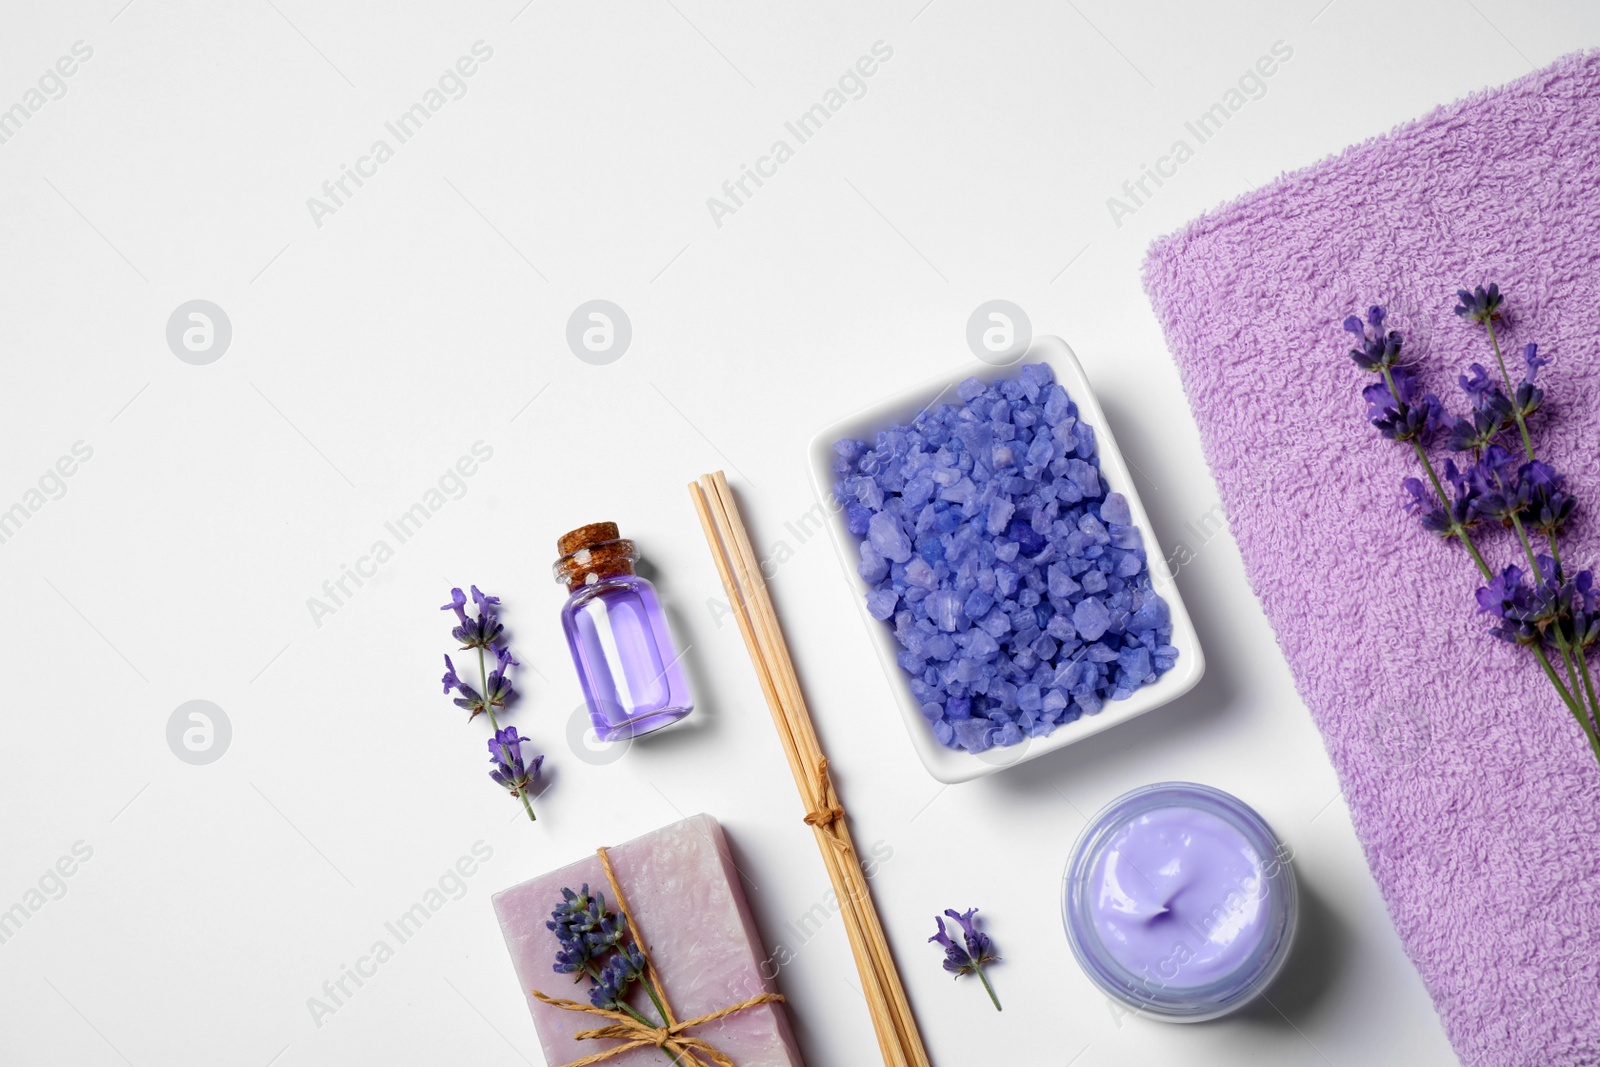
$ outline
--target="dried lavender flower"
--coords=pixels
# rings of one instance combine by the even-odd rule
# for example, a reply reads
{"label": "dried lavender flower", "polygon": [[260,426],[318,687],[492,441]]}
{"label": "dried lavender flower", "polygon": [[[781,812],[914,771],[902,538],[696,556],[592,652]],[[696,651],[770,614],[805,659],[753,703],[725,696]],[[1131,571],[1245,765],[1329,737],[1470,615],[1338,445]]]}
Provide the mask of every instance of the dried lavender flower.
{"label": "dried lavender flower", "polygon": [[1515,458],[1504,448],[1497,444],[1488,446],[1483,455],[1467,474],[1477,494],[1472,506],[1474,516],[1510,526],[1522,509],[1518,493],[1515,472]]}
{"label": "dried lavender flower", "polygon": [[1587,649],[1600,640],[1600,590],[1596,589],[1592,572],[1585,570],[1578,573],[1573,580],[1563,591],[1570,616],[1571,631],[1568,636],[1570,646],[1581,651]]}
{"label": "dried lavender flower", "polygon": [[500,603],[500,598],[483,595],[475,585],[471,587],[472,599],[478,610],[476,617],[469,617],[465,609],[466,597],[458,587],[451,590],[451,601],[439,609],[455,611],[460,623],[451,632],[463,649],[478,648],[500,648],[505,644],[505,630],[493,612]]}
{"label": "dried lavender flower", "polygon": [[[552,968],[559,974],[574,974],[577,982],[587,977],[593,984],[589,992],[590,1001],[596,1008],[624,1013],[653,1030],[664,1024],[646,1018],[625,1000],[633,982],[641,983],[663,1021],[668,1016],[652,982],[647,977],[649,962],[635,942],[625,919],[609,911],[603,894],[591,894],[586,883],[580,891],[562,888],[562,901],[556,905],[546,926],[556,935],[559,945]],[[681,1061],[669,1051],[668,1058],[681,1067]]]}
{"label": "dried lavender flower", "polygon": [[[1492,635],[1528,649],[1584,733],[1596,757],[1600,760],[1600,703],[1586,658],[1587,650],[1600,640],[1600,598],[1588,569],[1567,580],[1561,560],[1559,534],[1577,507],[1562,475],[1537,458],[1528,418],[1542,406],[1543,391],[1534,383],[1539,370],[1550,362],[1532,342],[1522,347],[1522,379],[1514,384],[1495,329],[1505,300],[1496,283],[1458,292],[1457,315],[1484,328],[1500,376],[1477,362],[1458,381],[1473,407],[1469,418],[1450,418],[1433,394],[1421,394],[1412,368],[1398,362],[1403,340],[1396,331],[1384,331],[1385,310],[1370,307],[1365,320],[1352,315],[1342,324],[1362,345],[1349,353],[1358,366],[1381,376],[1362,390],[1369,420],[1384,437],[1409,444],[1428,479],[1404,478],[1405,506],[1428,532],[1459,541],[1470,555],[1485,583],[1476,593],[1478,612],[1493,617]],[[1513,531],[1527,568],[1512,563],[1496,572],[1485,561],[1473,533],[1480,523]],[[1448,448],[1472,456],[1463,468],[1446,459],[1441,479],[1427,448],[1442,427]],[[1537,552],[1531,537],[1544,537],[1549,553]],[[1513,428],[1521,446],[1511,443]]]}
{"label": "dried lavender flower", "polygon": [[1536,343],[1529,343],[1524,346],[1523,354],[1525,365],[1524,381],[1531,384],[1535,379],[1538,369],[1552,362],[1551,358],[1538,356],[1538,347]]}
{"label": "dried lavender flower", "polygon": [[1518,645],[1529,646],[1538,644],[1542,639],[1541,628],[1538,624],[1539,600],[1534,590],[1523,581],[1523,570],[1514,565],[1508,565],[1487,585],[1477,590],[1478,612],[1490,614],[1499,621],[1490,629],[1493,635]]}
{"label": "dried lavender flower", "polygon": [[528,739],[520,738],[515,727],[508,727],[496,731],[494,738],[488,742],[491,760],[496,766],[489,773],[493,780],[509,790],[512,796],[525,799],[538,780],[544,756],[537,755],[530,764],[526,763],[520,747]]}
{"label": "dried lavender flower", "polygon": [[[469,614],[467,595],[459,588],[451,588],[450,601],[439,609],[456,613],[457,625],[450,631],[463,650],[477,649],[480,685],[475,688],[461,679],[449,654],[444,655],[446,670],[441,680],[444,693],[456,692],[453,704],[469,712],[469,721],[486,712],[495,736],[487,744],[495,766],[489,776],[521,801],[531,822],[536,819],[529,798],[532,787],[538,782],[544,756],[538,754],[529,762],[520,747],[529,740],[518,735],[514,727],[502,728],[496,712],[502,712],[517,698],[510,669],[519,665],[509,645],[507,633],[497,614],[501,598],[482,593],[475,585],[470,587],[474,613]],[[494,669],[489,670],[488,655],[494,656]]]}
{"label": "dried lavender flower", "polygon": [[1575,509],[1577,500],[1565,491],[1566,479],[1543,462],[1535,460],[1523,465],[1518,472],[1519,491],[1525,506],[1526,522],[1530,529],[1547,537],[1558,534]]}
{"label": "dried lavender flower", "polygon": [[1484,323],[1500,315],[1499,309],[1503,301],[1497,283],[1490,283],[1487,289],[1480,285],[1472,293],[1464,289],[1458,291],[1458,306],[1454,309],[1456,314],[1474,322]]}
{"label": "dried lavender flower", "polygon": [[591,1003],[597,1007],[609,1010],[622,1010],[627,991],[633,982],[642,979],[646,969],[645,959],[637,948],[630,943],[621,946],[603,965],[590,993]]}
{"label": "dried lavender flower", "polygon": [[1474,407],[1470,420],[1458,417],[1453,420],[1447,431],[1447,447],[1454,451],[1468,451],[1479,453],[1496,440],[1513,423],[1509,404],[1496,387],[1493,398],[1482,406]]}
{"label": "dried lavender flower", "polygon": [[945,909],[944,916],[954,920],[962,936],[961,944],[955,942],[941,917],[935,916],[937,932],[928,939],[930,943],[937,943],[945,950],[944,969],[958,978],[971,972],[978,975],[997,1011],[1002,1010],[993,988],[984,970],[985,965],[1001,961],[994,953],[991,939],[976,928],[975,916],[978,909],[972,908],[963,913],[950,909]]}
{"label": "dried lavender flower", "polygon": [[563,888],[563,901],[551,912],[551,920],[545,924],[556,936],[561,946],[557,953],[554,969],[558,973],[575,974],[577,981],[588,975],[588,963],[601,957],[628,937],[627,926],[621,916],[609,913],[603,893],[591,896],[588,885],[584,884],[581,890],[575,894],[570,888]]}
{"label": "dried lavender flower", "polygon": [[456,670],[449,655],[445,654],[446,671],[442,679],[443,691],[447,694],[454,690],[460,695],[452,702],[458,706],[469,711],[469,719],[484,711],[484,703],[480,694],[457,676]]}
{"label": "dried lavender flower", "polygon": [[495,648],[496,668],[486,676],[484,698],[485,706],[492,709],[502,709],[513,700],[516,695],[509,672],[510,667],[519,665],[508,647]]}
{"label": "dried lavender flower", "polygon": [[1382,327],[1386,313],[1383,307],[1375,306],[1369,309],[1365,322],[1356,316],[1351,316],[1344,321],[1343,328],[1357,337],[1360,347],[1350,351],[1350,356],[1363,370],[1379,371],[1398,365],[1403,336],[1396,331],[1383,332]]}

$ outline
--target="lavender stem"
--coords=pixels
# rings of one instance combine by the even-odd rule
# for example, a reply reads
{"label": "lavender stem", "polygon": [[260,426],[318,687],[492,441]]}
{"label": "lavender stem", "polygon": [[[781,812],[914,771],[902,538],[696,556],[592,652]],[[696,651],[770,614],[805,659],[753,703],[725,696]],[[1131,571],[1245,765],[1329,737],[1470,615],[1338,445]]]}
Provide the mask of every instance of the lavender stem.
{"label": "lavender stem", "polygon": [[[1565,702],[1584,732],[1597,758],[1600,759],[1600,737],[1586,716],[1570,698],[1566,697]],[[1565,697],[1566,691],[1553,669],[1542,647],[1534,645],[1533,650],[1552,685]]]}
{"label": "lavender stem", "polygon": [[1585,653],[1582,648],[1574,648],[1572,653],[1580,668],[1586,692],[1591,706],[1592,712],[1595,716],[1597,724],[1600,724],[1600,701],[1596,697],[1596,692],[1587,665]]}
{"label": "lavender stem", "polygon": [[[1452,533],[1459,538],[1471,556],[1486,580],[1492,580],[1493,573],[1482,558],[1467,529],[1452,519]],[[1416,454],[1430,480],[1441,503],[1448,507],[1448,498],[1445,494],[1443,487],[1425,451],[1414,439],[1411,443]]]}
{"label": "lavender stem", "polygon": [[1531,647],[1545,668],[1548,677],[1564,704],[1576,715],[1581,714],[1575,699],[1560,680],[1550,665],[1542,647],[1536,645]]}
{"label": "lavender stem", "polygon": [[[652,983],[646,978],[641,978],[641,984],[643,984],[650,999],[654,1004],[662,1019],[662,1025],[665,1026],[668,1015],[664,1006],[657,994]],[[668,1051],[667,1054],[673,1063],[681,1067],[683,1066],[676,1053]]]}
{"label": "lavender stem", "polygon": [[[480,691],[483,695],[483,705],[493,729],[497,734],[500,729],[488,694],[485,654],[483,646],[479,645],[477,650],[480,669]],[[519,788],[516,793],[522,802],[530,821],[538,821],[531,807],[525,788]],[[501,747],[507,765],[512,764],[513,758],[509,746],[502,742]]]}
{"label": "lavender stem", "polygon": [[[1414,438],[1409,442],[1428,477],[1441,504],[1448,509],[1449,500],[1426,452],[1418,441]],[[1493,575],[1490,569],[1482,558],[1466,529],[1452,519],[1452,534],[1461,540],[1486,580],[1492,580]],[[1400,396],[1389,368],[1383,366],[1381,373],[1391,396],[1400,404]]]}
{"label": "lavender stem", "polygon": [[[667,1014],[661,1002],[648,981],[640,980],[661,1015],[662,1021],[659,1025],[645,1017],[624,1001],[618,1000],[617,1007],[642,1025],[655,1029],[666,1024]],[[586,966],[586,972],[597,985],[603,984],[599,971],[591,961]],[[679,1067],[684,1067],[676,1053],[663,1049],[671,1062]]]}
{"label": "lavender stem", "polygon": [[975,969],[997,1011],[1003,1011],[994,990],[982,966],[978,965]]}
{"label": "lavender stem", "polygon": [[[1484,318],[1484,322],[1502,377],[1503,386],[1507,397],[1515,398],[1516,394],[1511,385],[1509,376],[1492,322],[1492,318]],[[1535,455],[1534,449],[1525,419],[1517,404],[1512,403],[1513,414],[1522,438],[1528,460],[1533,460]]]}
{"label": "lavender stem", "polygon": [[[1595,705],[1592,685],[1588,687],[1587,694],[1579,687],[1577,674],[1574,668],[1573,654],[1558,624],[1552,628],[1567,677],[1567,685],[1562,691],[1568,695],[1569,706],[1580,719],[1594,743],[1600,744],[1600,736],[1589,726],[1588,717],[1600,718],[1596,714],[1600,709],[1600,705]],[[1517,515],[1512,512],[1511,521],[1530,563],[1532,577],[1538,579],[1539,571],[1537,561],[1524,527]],[[1596,754],[1600,757],[1600,748],[1596,748]],[[1587,675],[1586,664],[1584,670]]]}

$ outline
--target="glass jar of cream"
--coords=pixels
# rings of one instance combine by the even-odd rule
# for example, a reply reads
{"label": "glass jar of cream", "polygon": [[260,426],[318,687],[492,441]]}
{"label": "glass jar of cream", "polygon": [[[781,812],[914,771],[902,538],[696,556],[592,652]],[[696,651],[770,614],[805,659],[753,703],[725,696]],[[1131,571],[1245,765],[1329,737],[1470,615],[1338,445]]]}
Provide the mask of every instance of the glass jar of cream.
{"label": "glass jar of cream", "polygon": [[1117,798],[1092,820],[1078,839],[1064,874],[1062,913],[1072,951],[1087,975],[1106,995],[1156,1020],[1195,1023],[1228,1014],[1254,999],[1283,969],[1297,924],[1298,893],[1289,853],[1258,813],[1234,796],[1200,784],[1169,782],[1142,787]]}

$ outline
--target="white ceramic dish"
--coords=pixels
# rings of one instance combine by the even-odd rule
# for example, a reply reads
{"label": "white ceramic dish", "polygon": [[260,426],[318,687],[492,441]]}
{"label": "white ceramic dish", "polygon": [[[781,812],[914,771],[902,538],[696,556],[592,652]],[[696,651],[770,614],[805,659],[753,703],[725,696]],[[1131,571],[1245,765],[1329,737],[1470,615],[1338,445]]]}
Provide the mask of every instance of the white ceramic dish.
{"label": "white ceramic dish", "polygon": [[[1023,358],[1005,367],[978,362],[887,399],[825,428],[810,443],[809,460],[814,488],[829,515],[830,535],[881,663],[891,685],[913,745],[924,766],[935,779],[945,783],[965,782],[1052,752],[1166,704],[1194,688],[1204,673],[1204,658],[1196,634],[1125,461],[1113,437],[1106,418],[1072,349],[1058,336],[1036,337]],[[834,442],[849,437],[872,441],[878,431],[910,421],[923,409],[935,403],[958,402],[955,385],[970,376],[988,382],[1010,377],[1026,362],[1046,362],[1095,433],[1102,474],[1111,490],[1123,493],[1142,536],[1153,585],[1169,605],[1173,631],[1170,643],[1179,650],[1175,667],[1125,700],[1107,701],[1101,711],[1059,727],[1049,735],[975,754],[938,743],[909,687],[909,678],[896,662],[900,647],[887,623],[871,618],[864,607],[868,585],[859,577],[857,540],[847,529],[842,511],[832,504]]]}

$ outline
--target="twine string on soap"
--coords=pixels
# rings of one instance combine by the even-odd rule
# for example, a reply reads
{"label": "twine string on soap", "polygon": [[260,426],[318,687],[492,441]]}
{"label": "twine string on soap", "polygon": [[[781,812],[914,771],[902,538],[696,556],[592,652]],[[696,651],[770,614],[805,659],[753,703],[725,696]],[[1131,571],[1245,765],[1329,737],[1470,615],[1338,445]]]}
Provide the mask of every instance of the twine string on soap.
{"label": "twine string on soap", "polygon": [[650,985],[665,1017],[663,1025],[653,1027],[628,1014],[570,1000],[551,997],[535,989],[530,993],[541,1002],[561,1009],[594,1015],[610,1020],[610,1025],[574,1032],[574,1039],[612,1039],[623,1042],[566,1064],[560,1067],[589,1067],[638,1048],[656,1047],[694,1062],[708,1062],[718,1067],[736,1067],[733,1061],[708,1041],[684,1032],[747,1009],[785,1000],[781,994],[763,992],[733,1005],[681,1022],[676,1020],[664,987],[656,978],[656,971],[641,930],[633,918],[605,847],[596,850],[620,914],[645,964],[641,979]]}
{"label": "twine string on soap", "polygon": [[805,822],[812,827],[837,898],[885,1067],[928,1067],[929,1061],[850,835],[848,817],[834,787],[755,553],[724,475],[718,472],[704,476],[689,486],[695,509],[806,811]]}
{"label": "twine string on soap", "polygon": [[589,1067],[638,1048],[656,1047],[720,1067],[736,1067],[733,1061],[708,1041],[685,1033],[690,1028],[706,1024],[738,1012],[764,1004],[782,1002],[782,994],[764,993],[711,1013],[663,1027],[651,1027],[626,1014],[573,1001],[551,997],[537,990],[531,990],[532,995],[541,1002],[561,1009],[590,1014],[611,1020],[610,1025],[574,1032],[575,1039],[613,1039],[624,1042],[559,1066],[564,1067]]}
{"label": "twine string on soap", "polygon": [[675,1025],[676,1021],[665,990],[655,977],[656,970],[641,929],[635,921],[628,907],[625,896],[616,877],[607,849],[603,846],[596,850],[619,911],[645,963],[643,978],[655,992],[663,1014],[665,1026],[669,1028]]}

